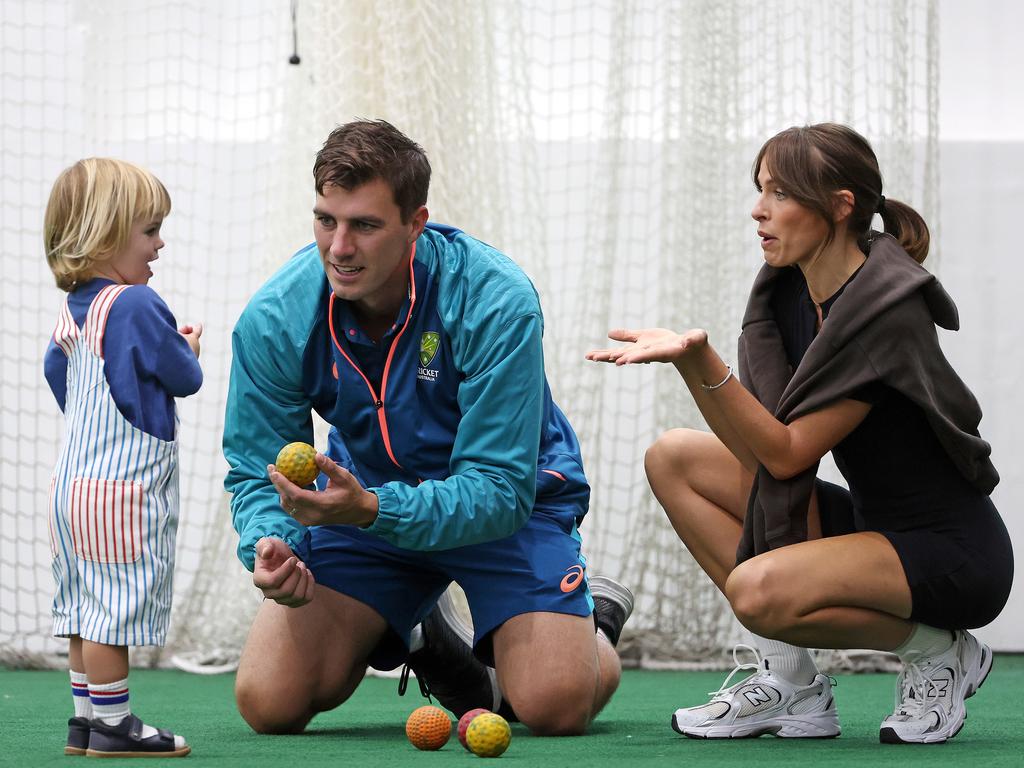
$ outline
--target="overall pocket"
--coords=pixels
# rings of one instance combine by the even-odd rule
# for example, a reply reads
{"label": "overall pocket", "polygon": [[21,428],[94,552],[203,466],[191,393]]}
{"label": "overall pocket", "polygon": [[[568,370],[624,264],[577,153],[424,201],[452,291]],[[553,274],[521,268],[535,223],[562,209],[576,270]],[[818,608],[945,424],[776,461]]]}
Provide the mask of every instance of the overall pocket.
{"label": "overall pocket", "polygon": [[142,552],[142,530],[143,486],[140,482],[116,481],[88,478],[75,478],[70,489],[71,528],[76,556],[85,560],[102,563],[130,563],[139,560]]}

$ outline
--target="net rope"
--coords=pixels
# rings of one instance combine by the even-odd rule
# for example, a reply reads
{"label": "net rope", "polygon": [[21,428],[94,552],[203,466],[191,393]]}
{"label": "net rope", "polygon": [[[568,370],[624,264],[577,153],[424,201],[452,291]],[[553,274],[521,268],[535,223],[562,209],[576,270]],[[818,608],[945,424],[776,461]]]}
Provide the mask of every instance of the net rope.
{"label": "net rope", "polygon": [[[41,358],[61,300],[41,256],[41,222],[49,187],[59,170],[84,155],[112,155],[142,163],[165,181],[174,202],[154,285],[182,321],[204,320],[204,389],[181,403],[182,507],[171,636],[166,649],[138,651],[136,662],[222,670],[234,664],[259,599],[234,553],[220,444],[232,324],[256,287],[310,238],[311,159],[331,127],[355,117],[385,117],[425,146],[434,170],[429,206],[432,220],[456,225],[511,255],[533,279],[544,303],[547,374],[556,400],[577,429],[593,491],[591,511],[581,529],[591,570],[622,580],[637,595],[636,609],[619,648],[628,664],[726,666],[741,631],[722,599],[677,539],[646,483],[641,462],[647,445],[669,427],[705,428],[676,374],[663,365],[615,370],[582,360],[611,327],[705,327],[725,358],[733,356],[745,296],[761,259],[751,219],[750,163],[764,139],[789,125],[835,119],[852,125],[873,140],[884,174],[886,195],[906,201],[937,223],[937,0],[658,2],[594,0],[476,2],[472,0],[299,0],[295,19],[300,65],[290,65],[294,32],[289,5],[275,0],[49,0],[6,0],[0,30],[4,53],[0,161],[4,274],[0,476],[0,663],[59,665],[65,644],[50,637],[51,580],[45,496],[61,433],[61,417],[42,377]],[[858,667],[860,656],[846,653],[831,663]]]}

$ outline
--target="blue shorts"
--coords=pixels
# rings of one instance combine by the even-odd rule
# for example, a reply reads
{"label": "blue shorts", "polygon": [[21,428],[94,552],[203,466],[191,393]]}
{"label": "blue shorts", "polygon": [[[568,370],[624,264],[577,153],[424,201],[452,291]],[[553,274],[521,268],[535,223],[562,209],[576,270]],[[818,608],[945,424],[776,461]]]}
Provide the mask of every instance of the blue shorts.
{"label": "blue shorts", "polygon": [[401,549],[354,526],[324,526],[311,528],[311,550],[307,562],[317,582],[374,608],[388,623],[390,631],[371,656],[370,665],[378,669],[393,669],[406,660],[411,629],[423,620],[452,580],[458,583],[465,593],[473,617],[475,654],[484,662],[493,665],[492,632],[510,618],[530,611],[590,616],[594,606],[584,574],[587,562],[580,552],[581,540],[571,514],[535,510],[524,526],[511,536],[491,542],[438,551],[423,552]]}

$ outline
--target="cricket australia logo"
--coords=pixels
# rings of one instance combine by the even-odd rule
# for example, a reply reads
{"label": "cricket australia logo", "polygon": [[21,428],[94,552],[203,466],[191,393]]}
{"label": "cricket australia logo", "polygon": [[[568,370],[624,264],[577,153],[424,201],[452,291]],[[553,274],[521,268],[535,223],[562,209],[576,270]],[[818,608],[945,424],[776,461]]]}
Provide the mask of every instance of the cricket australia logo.
{"label": "cricket australia logo", "polygon": [[427,368],[435,358],[439,345],[439,333],[429,331],[422,334],[419,352],[419,365],[417,378],[426,381],[435,381],[438,375],[438,371]]}

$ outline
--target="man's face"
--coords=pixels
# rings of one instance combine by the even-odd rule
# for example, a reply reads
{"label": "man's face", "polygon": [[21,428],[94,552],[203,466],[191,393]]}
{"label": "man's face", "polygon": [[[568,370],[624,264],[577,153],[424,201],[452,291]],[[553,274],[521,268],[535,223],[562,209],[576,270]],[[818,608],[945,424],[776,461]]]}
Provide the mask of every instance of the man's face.
{"label": "man's face", "polygon": [[404,224],[390,186],[382,179],[375,179],[350,190],[326,183],[321,194],[317,194],[314,212],[314,234],[328,280],[338,298],[355,303],[361,308],[373,314],[397,312],[406,294],[409,277],[408,266],[411,245],[421,233],[427,217],[427,209],[421,206]]}

